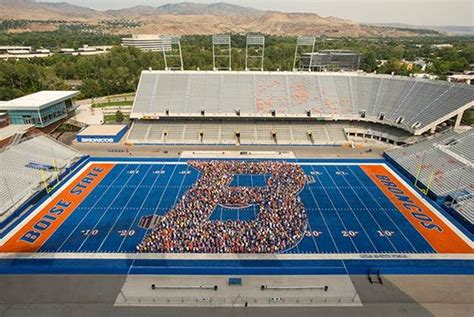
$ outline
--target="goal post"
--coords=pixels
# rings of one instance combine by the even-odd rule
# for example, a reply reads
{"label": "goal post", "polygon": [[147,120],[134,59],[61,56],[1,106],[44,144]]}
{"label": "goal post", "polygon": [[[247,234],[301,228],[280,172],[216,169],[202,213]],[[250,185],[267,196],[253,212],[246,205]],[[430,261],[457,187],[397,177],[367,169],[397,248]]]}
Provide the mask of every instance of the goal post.
{"label": "goal post", "polygon": [[414,186],[425,195],[427,195],[431,186],[432,180],[434,175],[434,171],[430,172],[427,184],[423,184],[420,180],[421,175],[424,168],[425,155],[424,154],[419,165],[418,166],[417,172],[415,177]]}
{"label": "goal post", "polygon": [[53,159],[52,172],[53,170],[53,176],[56,181],[54,185],[50,185],[49,181],[48,183],[48,178],[44,170],[43,169],[39,169],[39,170],[43,184],[45,189],[48,194],[52,192],[55,187],[59,185],[60,181],[60,171],[58,167],[55,159]]}

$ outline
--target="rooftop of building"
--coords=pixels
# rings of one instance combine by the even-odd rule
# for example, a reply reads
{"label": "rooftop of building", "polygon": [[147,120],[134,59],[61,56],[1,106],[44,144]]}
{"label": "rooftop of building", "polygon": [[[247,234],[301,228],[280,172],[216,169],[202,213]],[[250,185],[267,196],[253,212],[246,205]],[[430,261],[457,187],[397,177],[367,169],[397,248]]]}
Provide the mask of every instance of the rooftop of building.
{"label": "rooftop of building", "polygon": [[155,34],[139,34],[137,35],[133,35],[130,37],[126,37],[123,39],[127,39],[144,40],[159,40],[163,38],[159,35]]}
{"label": "rooftop of building", "polygon": [[40,110],[51,105],[74,97],[79,95],[79,91],[49,91],[45,90],[8,101],[0,104],[1,108],[0,110]]}
{"label": "rooftop of building", "polygon": [[460,73],[462,74],[458,74],[448,75],[448,78],[461,79],[474,79],[474,74],[468,74]]}
{"label": "rooftop of building", "polygon": [[78,136],[114,136],[121,132],[125,127],[126,129],[126,125],[92,125],[82,130],[79,134],[78,132]]}

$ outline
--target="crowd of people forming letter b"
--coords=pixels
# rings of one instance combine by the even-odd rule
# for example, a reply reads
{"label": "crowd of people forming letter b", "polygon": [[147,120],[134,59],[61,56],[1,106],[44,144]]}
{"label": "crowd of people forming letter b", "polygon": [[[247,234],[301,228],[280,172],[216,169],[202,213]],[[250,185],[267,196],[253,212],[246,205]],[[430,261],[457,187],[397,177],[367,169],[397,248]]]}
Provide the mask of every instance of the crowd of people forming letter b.
{"label": "crowd of people forming letter b", "polygon": [[[307,215],[299,195],[305,184],[305,174],[299,165],[285,162],[269,161],[189,161],[188,164],[196,169],[202,174],[196,183],[183,196],[160,220],[137,247],[138,252],[167,253],[275,253],[282,252],[296,245],[303,237],[307,224]],[[234,220],[230,221],[210,220],[209,218],[217,205],[234,208],[245,207],[253,204],[258,205],[258,212],[255,220]],[[230,186],[234,176],[239,174],[264,174],[269,176],[265,187],[234,187]]]}

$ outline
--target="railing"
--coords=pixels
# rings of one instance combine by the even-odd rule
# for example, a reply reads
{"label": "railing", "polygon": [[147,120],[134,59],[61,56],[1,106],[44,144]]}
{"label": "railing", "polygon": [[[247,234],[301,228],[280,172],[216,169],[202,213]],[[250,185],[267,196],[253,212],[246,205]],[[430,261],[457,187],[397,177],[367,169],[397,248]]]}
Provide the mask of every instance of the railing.
{"label": "railing", "polygon": [[148,297],[126,296],[122,294],[123,301],[121,303],[125,305],[146,305],[169,306],[178,306],[182,305],[197,306],[266,306],[270,305],[293,306],[346,306],[361,305],[356,293],[350,297],[234,297],[236,298],[228,297]]}

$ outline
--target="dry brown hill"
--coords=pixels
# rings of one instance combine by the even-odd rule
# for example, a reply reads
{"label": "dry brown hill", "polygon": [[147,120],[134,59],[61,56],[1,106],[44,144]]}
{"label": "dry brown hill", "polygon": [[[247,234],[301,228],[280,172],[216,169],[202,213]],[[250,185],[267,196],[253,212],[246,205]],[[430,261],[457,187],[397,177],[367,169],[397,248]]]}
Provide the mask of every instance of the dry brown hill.
{"label": "dry brown hill", "polygon": [[418,35],[416,30],[411,31],[363,25],[351,21],[333,17],[322,17],[316,14],[294,13],[287,13],[271,11],[265,11],[223,3],[216,3],[208,5],[185,2],[176,4],[169,4],[158,7],[140,6],[118,10],[98,11],[64,2],[58,3],[44,3],[31,0],[0,0],[0,19],[47,20],[79,21],[94,24],[101,20],[131,19],[141,22],[141,26],[133,29],[117,29],[107,31],[115,33],[131,33],[138,34],[143,33],[188,34],[208,34],[232,32],[237,33],[260,32],[265,34],[280,35],[373,36],[405,36]]}

